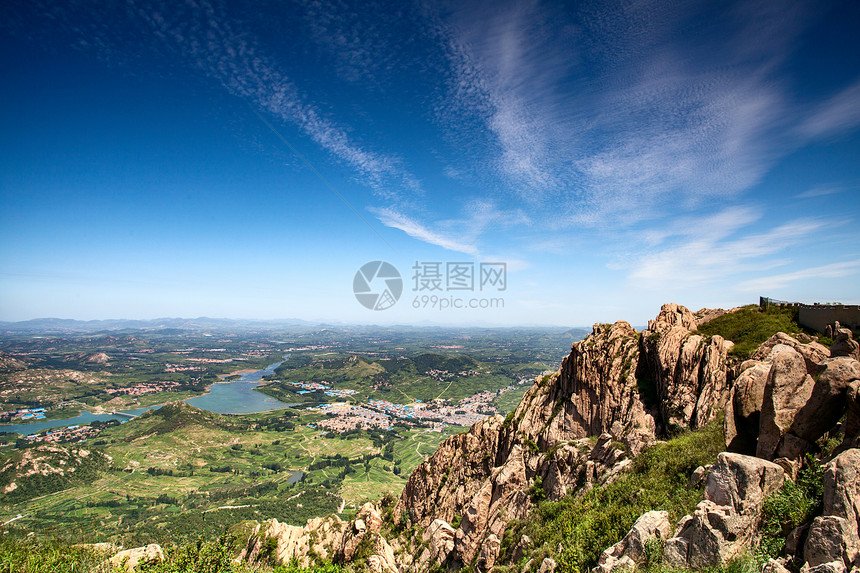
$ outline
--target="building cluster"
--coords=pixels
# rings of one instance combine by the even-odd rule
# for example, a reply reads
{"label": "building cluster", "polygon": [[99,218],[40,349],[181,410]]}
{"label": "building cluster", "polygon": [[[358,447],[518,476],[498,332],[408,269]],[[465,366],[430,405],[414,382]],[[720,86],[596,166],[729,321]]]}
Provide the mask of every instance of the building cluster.
{"label": "building cluster", "polygon": [[347,389],[334,389],[324,382],[289,382],[290,385],[301,389],[296,392],[299,394],[305,394],[313,392],[322,391],[328,396],[342,398],[356,394],[357,390]]}
{"label": "building cluster", "polygon": [[174,381],[153,381],[149,382],[145,382],[122,388],[111,388],[105,389],[105,392],[112,395],[122,395],[139,396],[145,394],[173,390],[179,387],[179,383]]}
{"label": "building cluster", "polygon": [[38,442],[51,442],[55,443],[82,442],[89,438],[96,436],[101,430],[88,425],[80,426],[74,425],[68,427],[49,431],[44,434],[38,434],[26,436],[25,439],[31,443]]}
{"label": "building cluster", "polygon": [[30,421],[44,419],[46,416],[47,408],[32,408],[30,409],[22,409],[0,412],[0,422]]}
{"label": "building cluster", "polygon": [[392,425],[390,417],[384,413],[361,406],[357,406],[349,404],[325,404],[316,409],[330,416],[319,422],[317,426],[333,431],[340,432],[356,429],[390,429]]}

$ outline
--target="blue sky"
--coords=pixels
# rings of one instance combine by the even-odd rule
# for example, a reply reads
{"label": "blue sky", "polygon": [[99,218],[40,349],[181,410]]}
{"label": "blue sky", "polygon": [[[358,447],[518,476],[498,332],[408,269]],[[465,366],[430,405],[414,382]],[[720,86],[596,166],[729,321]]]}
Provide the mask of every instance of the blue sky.
{"label": "blue sky", "polygon": [[[855,2],[392,2],[256,1],[48,2],[11,0],[0,5],[0,321],[52,316],[83,319],[182,317],[287,318],[365,323],[532,324],[584,325],[623,319],[642,325],[670,300],[692,308],[741,305],[765,295],[784,300],[860,303],[860,42],[860,6]],[[422,291],[412,288],[415,262],[507,264],[506,290]],[[367,310],[353,297],[353,276],[365,262],[388,260],[403,274],[403,296],[391,309]],[[466,300],[501,297],[505,308],[439,309],[421,296]]]}

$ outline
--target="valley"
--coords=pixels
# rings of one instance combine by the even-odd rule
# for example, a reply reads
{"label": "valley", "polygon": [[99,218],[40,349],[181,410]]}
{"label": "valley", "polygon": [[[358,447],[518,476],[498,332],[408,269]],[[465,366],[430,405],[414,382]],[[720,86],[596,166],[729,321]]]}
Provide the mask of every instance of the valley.
{"label": "valley", "polygon": [[554,367],[548,357],[562,354],[581,333],[559,329],[534,330],[354,329],[207,330],[157,328],[117,331],[4,332],[0,348],[8,365],[0,375],[0,406],[9,432],[0,435],[0,519],[22,534],[132,545],[202,536],[214,540],[234,523],[274,518],[300,526],[310,518],[335,513],[348,520],[364,502],[399,495],[410,473],[447,438],[486,416],[511,411],[536,376]]}

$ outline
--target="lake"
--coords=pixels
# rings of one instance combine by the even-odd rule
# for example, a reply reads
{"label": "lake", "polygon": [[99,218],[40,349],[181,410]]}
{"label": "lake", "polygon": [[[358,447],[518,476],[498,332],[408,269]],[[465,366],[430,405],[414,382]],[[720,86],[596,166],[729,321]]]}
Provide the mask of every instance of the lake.
{"label": "lake", "polygon": [[260,381],[266,376],[273,374],[276,368],[285,362],[283,361],[271,365],[264,369],[248,373],[233,381],[216,383],[210,386],[207,393],[201,396],[187,399],[187,403],[198,408],[221,414],[248,414],[281,409],[296,405],[283,402],[254,390],[261,385]]}
{"label": "lake", "polygon": [[[216,383],[210,386],[207,393],[201,396],[187,399],[186,402],[198,408],[220,414],[248,414],[281,409],[297,405],[285,403],[254,390],[261,385],[262,378],[272,374],[284,361],[270,365],[264,369],[244,374],[235,381]],[[73,418],[50,420],[20,424],[0,424],[0,432],[9,432],[27,435],[58,427],[88,424],[95,421],[107,421],[111,420],[128,421],[130,416],[107,414],[94,414],[84,411],[78,416]],[[136,417],[149,409],[161,407],[157,405],[148,407],[121,411]]]}
{"label": "lake", "polygon": [[[98,421],[104,422],[113,420],[126,421],[130,419],[130,416],[125,416],[110,414],[93,414],[83,410],[80,415],[72,418],[49,420],[20,424],[0,424],[0,432],[4,432],[17,433],[27,435],[38,433],[48,429],[73,425],[83,425]],[[151,406],[149,407],[123,411],[123,413],[130,414],[134,416],[140,415],[148,409],[161,407],[159,406]]]}

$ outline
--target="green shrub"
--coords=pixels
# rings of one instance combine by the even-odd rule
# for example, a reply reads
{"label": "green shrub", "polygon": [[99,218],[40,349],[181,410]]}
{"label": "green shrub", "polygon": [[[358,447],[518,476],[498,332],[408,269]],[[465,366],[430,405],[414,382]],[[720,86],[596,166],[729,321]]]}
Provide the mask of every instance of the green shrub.
{"label": "green shrub", "polygon": [[[695,468],[712,462],[724,447],[722,428],[722,419],[718,419],[700,430],[682,435],[666,443],[653,446],[636,458],[630,470],[611,484],[596,487],[583,495],[569,495],[561,500],[540,502],[526,519],[512,523],[502,545],[506,556],[524,533],[530,537],[539,551],[545,551],[557,561],[562,571],[585,571],[595,566],[601,552],[621,539],[640,515],[650,510],[667,510],[672,522],[691,512],[702,498],[702,488],[689,488],[689,476]],[[656,561],[659,547],[651,547],[651,558]]]}
{"label": "green shrub", "polygon": [[763,312],[757,305],[750,305],[732,313],[725,314],[699,326],[698,331],[702,334],[711,336],[718,335],[736,344],[729,353],[742,359],[748,358],[760,345],[777,332],[781,331],[790,334],[797,334],[803,331],[797,321],[798,310],[793,308],[772,307]]}
{"label": "green shrub", "polygon": [[781,488],[767,497],[763,504],[761,529],[762,535],[759,550],[764,557],[776,557],[780,555],[784,547],[785,538],[791,530],[809,521],[820,511],[822,502],[824,469],[815,459],[808,455],[805,466],[801,471],[796,482],[787,479]]}

